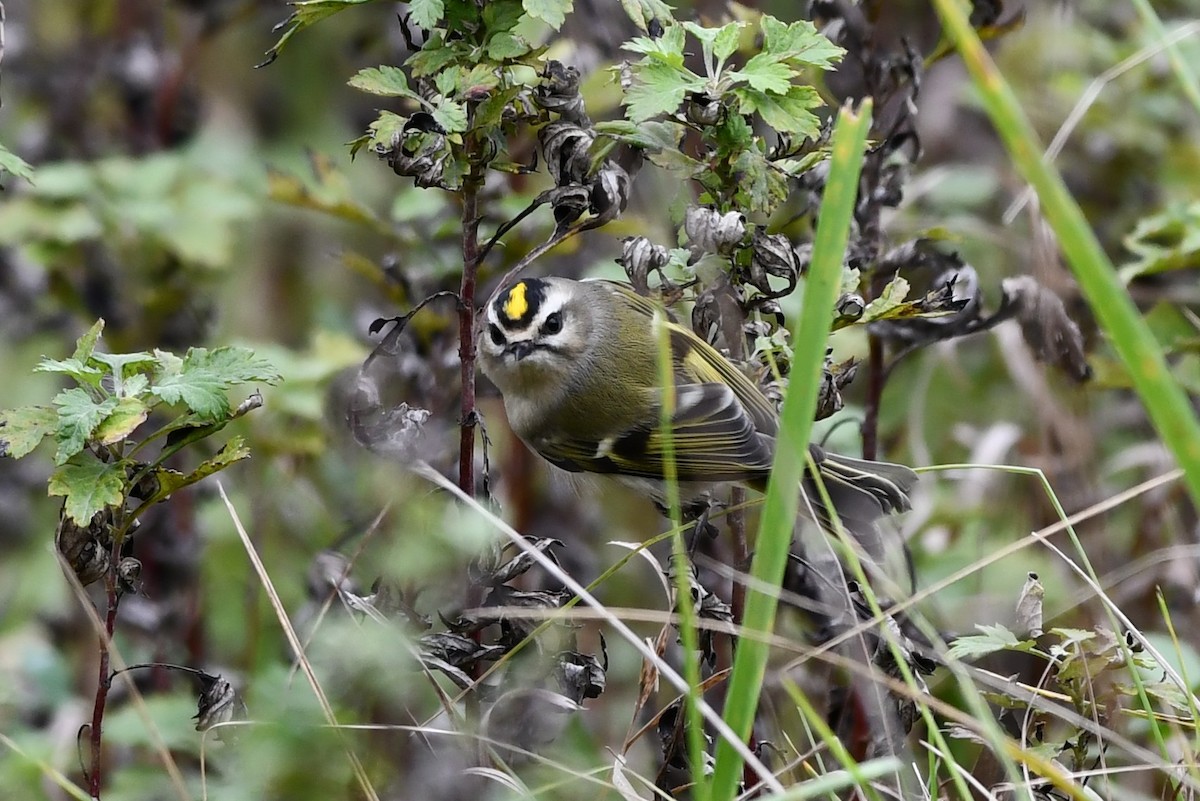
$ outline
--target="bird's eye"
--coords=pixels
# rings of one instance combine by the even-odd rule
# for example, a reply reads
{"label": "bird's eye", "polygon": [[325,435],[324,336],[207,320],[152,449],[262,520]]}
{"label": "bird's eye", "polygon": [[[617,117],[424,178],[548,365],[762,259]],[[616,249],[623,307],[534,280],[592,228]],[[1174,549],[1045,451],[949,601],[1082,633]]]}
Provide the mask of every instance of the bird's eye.
{"label": "bird's eye", "polygon": [[542,333],[546,335],[553,335],[558,333],[562,330],[563,324],[562,316],[561,312],[556,311],[547,317],[541,328]]}
{"label": "bird's eye", "polygon": [[505,338],[499,327],[493,323],[489,325],[489,336],[494,345],[498,346],[503,346],[505,343]]}

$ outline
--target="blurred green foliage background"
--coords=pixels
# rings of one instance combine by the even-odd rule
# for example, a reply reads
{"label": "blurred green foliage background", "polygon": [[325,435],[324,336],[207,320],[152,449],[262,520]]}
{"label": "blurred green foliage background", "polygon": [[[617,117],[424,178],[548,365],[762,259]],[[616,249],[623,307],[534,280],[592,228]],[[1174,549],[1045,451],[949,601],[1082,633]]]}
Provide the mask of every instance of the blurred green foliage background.
{"label": "blurred green foliage background", "polygon": [[[285,377],[260,410],[235,424],[255,455],[220,477],[292,617],[303,618],[322,597],[314,560],[326,548],[357,554],[352,580],[363,592],[380,575],[399,583],[421,615],[451,614],[466,603],[464,567],[493,532],[416,479],[353,443],[345,423],[350,379],[372,346],[370,321],[406,311],[429,292],[456,287],[460,262],[456,198],[400,180],[367,152],[352,161],[347,146],[387,103],[345,84],[362,67],[401,62],[406,49],[395,18],[403,4],[369,3],[295,36],[276,62],[256,70],[289,8],[274,0],[6,0],[0,141],[36,168],[32,182],[5,175],[0,214],[0,408],[45,401],[59,388],[53,376],[30,373],[41,356],[65,357],[75,337],[101,316],[112,351],[244,343],[275,364]],[[1013,326],[925,350],[902,363],[889,380],[881,411],[882,457],[920,466],[966,462],[1041,467],[1070,513],[1168,470],[1168,460],[1055,253],[1054,246],[1029,204],[1003,219],[1023,190],[952,55],[925,73],[917,118],[924,151],[906,183],[905,201],[886,222],[891,241],[932,235],[975,267],[992,306],[1003,277],[1030,273],[1059,293],[1088,336],[1095,379],[1082,387],[1034,361]],[[211,483],[175,496],[143,525],[134,550],[145,566],[145,596],[126,600],[116,641],[126,663],[168,660],[238,677],[254,718],[274,723],[208,755],[209,794],[224,799],[344,797],[350,772],[338,737],[308,726],[321,720],[302,678],[289,675],[287,646],[230,518]],[[1130,286],[1187,389],[1200,393],[1196,270],[1200,265],[1200,119],[1160,52],[1103,85],[1055,159],[1111,256],[1137,274]],[[0,732],[20,747],[0,748],[0,795],[13,798],[64,798],[34,760],[76,777],[75,733],[90,714],[96,659],[93,632],[52,555],[59,500],[45,496],[48,460],[0,461]],[[641,541],[666,526],[649,503],[623,490],[558,482],[508,434],[495,393],[483,389],[491,489],[518,531],[565,540],[562,559],[577,577],[589,580],[626,553],[607,541]],[[1047,143],[1095,78],[1155,42],[1129,3],[1029,3],[1024,25],[991,43],[1000,66]],[[1200,548],[1195,510],[1173,483],[1127,502],[1078,528],[1089,557],[1126,613],[1147,630],[1162,631],[1155,591],[1161,587],[1178,629],[1195,631]],[[900,528],[911,540],[921,585],[933,583],[1057,518],[1035,479],[994,470],[927,473]],[[153,728],[117,685],[107,724],[112,798],[165,798],[172,792],[153,745],[156,730],[182,764],[189,790],[200,795],[191,688],[169,673],[147,671],[138,678]],[[311,654],[346,720],[425,718],[438,709],[404,646],[363,636],[348,616],[333,614]],[[1031,547],[970,574],[926,603],[925,612],[947,631],[970,631],[976,623],[1007,622],[1026,572],[1037,571],[1045,583],[1047,617],[1072,626],[1095,622],[1087,594],[1052,554]],[[449,468],[457,450],[455,328],[451,310],[434,307],[413,320],[412,361],[399,367],[397,396],[434,410],[431,462]],[[622,221],[569,243],[533,267],[536,272],[616,276],[620,237],[638,232],[666,242],[680,191],[648,168]],[[580,0],[551,54],[590,73],[583,90],[593,117],[616,114],[610,66],[629,31],[614,3]],[[610,645],[609,689],[563,737],[561,759],[584,768],[607,762],[602,745],[621,741],[636,690],[639,661],[630,649]],[[459,766],[453,759],[400,761],[408,734],[359,732],[350,741],[392,798],[459,797],[427,794]],[[924,2],[886,2],[878,30],[930,52],[939,36],[935,17]],[[607,604],[663,610],[666,602],[650,566],[636,559],[601,588]],[[511,217],[544,187],[537,176],[508,176],[488,183],[485,225]],[[552,230],[548,214],[519,226],[483,273],[484,286]],[[822,425],[834,450],[855,452],[859,419],[862,387],[855,384],[839,417]],[[1194,2],[1154,3],[1169,25],[1197,23]],[[832,341],[839,358],[866,353],[863,334],[848,331]],[[754,5],[789,20],[801,4],[779,1]],[[1200,36],[1179,44],[1184,61],[1200,65]],[[719,18],[721,3],[696,2],[696,13]],[[579,637],[598,647],[593,623]]]}

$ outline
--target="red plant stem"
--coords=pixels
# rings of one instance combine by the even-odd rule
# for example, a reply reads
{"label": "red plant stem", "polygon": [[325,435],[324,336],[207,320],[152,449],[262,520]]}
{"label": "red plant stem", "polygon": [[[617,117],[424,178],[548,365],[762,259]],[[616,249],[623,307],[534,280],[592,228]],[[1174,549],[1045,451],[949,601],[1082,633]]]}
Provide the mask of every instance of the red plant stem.
{"label": "red plant stem", "polygon": [[[459,351],[462,383],[460,424],[459,486],[466,493],[475,496],[474,460],[476,417],[476,398],[475,369],[476,351],[474,331],[476,279],[479,257],[478,229],[479,225],[478,196],[481,180],[473,163],[470,174],[463,184],[462,222],[463,232],[462,248],[463,268],[459,296]],[[474,137],[470,136],[466,144],[466,157],[473,162],[476,156]]]}
{"label": "red plant stem", "polygon": [[100,655],[97,687],[90,730],[91,762],[88,773],[89,792],[93,799],[99,799],[103,776],[101,752],[102,748],[102,726],[108,692],[111,686],[110,653],[110,645],[114,630],[119,601],[118,599],[114,565],[107,571],[105,579],[107,606],[105,625],[105,634],[99,638]]}
{"label": "red plant stem", "polygon": [[868,370],[867,394],[862,428],[863,458],[872,460],[877,458],[878,448],[878,418],[883,391],[887,377],[884,365],[883,343],[876,335],[869,335]]}
{"label": "red plant stem", "polygon": [[[465,156],[471,166],[463,185],[461,214],[463,237],[462,241],[463,269],[459,294],[459,349],[461,376],[459,483],[461,489],[473,497],[476,493],[474,469],[475,431],[477,423],[476,392],[475,296],[477,272],[480,260],[478,197],[483,181],[478,162],[478,140],[473,134],[468,134],[465,141]],[[482,588],[471,582],[467,594],[467,605],[476,607],[483,599]],[[472,692],[467,698],[467,713],[470,718],[478,719],[478,695]],[[471,677],[477,680],[483,673],[483,664],[477,660],[471,670]],[[482,644],[482,630],[473,633],[472,640],[478,644]]]}
{"label": "red plant stem", "polygon": [[[746,492],[741,486],[733,486],[730,495],[730,510],[726,519],[733,543],[733,562],[735,570],[741,573],[749,570],[749,552],[746,537],[743,509],[738,508],[745,502]],[[746,589],[745,584],[740,578],[735,578],[732,583],[731,592],[731,610],[734,626],[740,626],[743,621]]]}

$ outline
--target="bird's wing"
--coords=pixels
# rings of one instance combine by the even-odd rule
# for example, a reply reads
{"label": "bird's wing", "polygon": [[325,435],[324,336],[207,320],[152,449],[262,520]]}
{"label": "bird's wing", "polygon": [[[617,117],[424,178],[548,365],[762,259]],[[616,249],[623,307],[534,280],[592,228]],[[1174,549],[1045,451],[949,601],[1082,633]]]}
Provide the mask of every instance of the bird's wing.
{"label": "bird's wing", "polygon": [[676,387],[674,411],[672,415],[669,440],[655,423],[662,411],[662,392],[652,402],[656,414],[647,422],[600,441],[568,440],[540,440],[534,444],[540,454],[550,462],[566,470],[616,474],[661,479],[667,470],[668,450],[672,450],[677,480],[688,482],[710,482],[737,481],[765,475],[770,468],[773,454],[773,440],[758,433],[752,420],[729,387],[723,384],[687,384]]}
{"label": "bird's wing", "polygon": [[625,296],[634,309],[652,319],[658,315],[668,330],[671,354],[676,381],[680,385],[701,384],[721,384],[728,387],[751,421],[758,434],[774,438],[779,421],[775,407],[762,393],[754,382],[725,357],[686,326],[675,321],[663,307],[652,299],[639,295],[627,285],[616,282],[605,282],[615,291]]}
{"label": "bird's wing", "polygon": [[[676,322],[656,301],[636,294],[627,284],[604,282],[627,298],[633,308],[651,318],[659,319],[668,331],[677,391],[677,407],[673,420],[675,458],[680,481],[743,481],[764,492],[773,457],[779,421],[774,407],[746,375],[690,329]],[[907,493],[917,475],[907,467],[826,454],[819,446],[809,444],[809,450],[835,510],[845,526],[868,542],[876,540],[874,521],[884,513],[908,509]],[[633,429],[604,443],[564,443],[559,463],[550,452],[542,455],[566,469],[662,477],[664,440],[655,427]],[[829,531],[832,523],[809,474],[803,483],[817,521]]]}

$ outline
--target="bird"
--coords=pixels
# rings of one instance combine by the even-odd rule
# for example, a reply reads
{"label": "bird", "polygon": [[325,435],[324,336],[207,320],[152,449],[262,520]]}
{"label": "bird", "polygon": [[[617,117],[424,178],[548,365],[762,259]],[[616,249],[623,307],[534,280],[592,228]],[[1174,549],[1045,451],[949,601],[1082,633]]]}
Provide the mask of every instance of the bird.
{"label": "bird", "polygon": [[[780,421],[777,409],[752,380],[720,352],[675,319],[656,300],[639,294],[629,285],[607,279],[525,278],[500,288],[488,299],[476,344],[480,368],[500,392],[511,429],[530,448],[549,463],[568,472],[608,475],[651,495],[660,504],[665,500],[668,451],[673,450],[674,469],[683,501],[695,499],[716,486],[733,483],[764,493],[776,452]],[[876,549],[878,517],[910,509],[908,493],[918,476],[904,465],[841,456],[809,443],[810,454],[840,522],[869,553]],[[833,522],[809,473],[803,483],[816,522],[833,532]],[[663,386],[659,361],[664,327],[674,388]],[[663,429],[663,404],[672,401],[669,448]]]}

